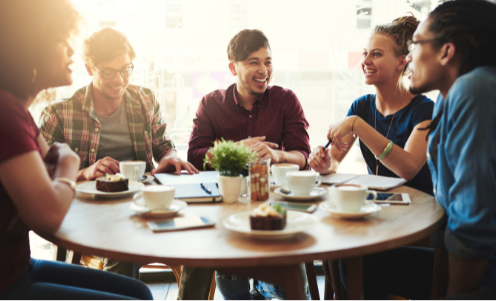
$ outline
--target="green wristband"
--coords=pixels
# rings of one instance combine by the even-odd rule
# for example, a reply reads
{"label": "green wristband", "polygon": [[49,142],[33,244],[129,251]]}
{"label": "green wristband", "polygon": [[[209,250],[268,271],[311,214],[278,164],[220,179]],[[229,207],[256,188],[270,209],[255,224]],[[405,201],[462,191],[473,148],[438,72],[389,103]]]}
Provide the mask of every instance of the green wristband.
{"label": "green wristband", "polygon": [[392,149],[393,143],[390,139],[389,142],[385,149],[384,149],[383,153],[379,155],[379,156],[375,158],[380,161],[381,160],[388,155],[391,149]]}

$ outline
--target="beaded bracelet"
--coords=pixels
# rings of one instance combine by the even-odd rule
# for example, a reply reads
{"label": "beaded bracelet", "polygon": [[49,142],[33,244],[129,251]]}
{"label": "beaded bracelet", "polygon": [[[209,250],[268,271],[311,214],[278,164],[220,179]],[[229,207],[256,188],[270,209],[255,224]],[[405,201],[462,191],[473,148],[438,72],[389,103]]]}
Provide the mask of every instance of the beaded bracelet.
{"label": "beaded bracelet", "polygon": [[392,148],[393,144],[393,143],[390,139],[389,142],[384,150],[380,155],[375,158],[380,161],[381,160],[388,155]]}

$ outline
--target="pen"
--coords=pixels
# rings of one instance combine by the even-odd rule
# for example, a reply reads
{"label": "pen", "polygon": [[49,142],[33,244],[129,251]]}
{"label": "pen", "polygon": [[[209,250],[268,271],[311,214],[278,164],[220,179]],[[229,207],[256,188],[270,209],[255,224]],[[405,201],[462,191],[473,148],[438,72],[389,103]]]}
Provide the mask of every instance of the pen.
{"label": "pen", "polygon": [[211,190],[206,186],[202,183],[200,185],[203,190],[209,194],[211,194]]}
{"label": "pen", "polygon": [[326,150],[324,149],[328,148],[328,146],[332,143],[332,139],[329,139],[329,140],[325,146],[324,146],[323,150]]}

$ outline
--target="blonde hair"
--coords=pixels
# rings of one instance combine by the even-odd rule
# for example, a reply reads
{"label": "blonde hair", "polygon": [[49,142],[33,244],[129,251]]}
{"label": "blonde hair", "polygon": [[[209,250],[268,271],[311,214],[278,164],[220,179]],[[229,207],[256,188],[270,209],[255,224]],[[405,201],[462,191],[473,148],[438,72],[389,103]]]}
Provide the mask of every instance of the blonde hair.
{"label": "blonde hair", "polygon": [[112,28],[107,27],[100,30],[101,31],[96,32],[84,41],[84,47],[83,58],[85,63],[90,67],[94,67],[101,62],[111,60],[119,55],[123,53],[128,53],[131,61],[136,58],[136,54],[128,39],[123,33]]}

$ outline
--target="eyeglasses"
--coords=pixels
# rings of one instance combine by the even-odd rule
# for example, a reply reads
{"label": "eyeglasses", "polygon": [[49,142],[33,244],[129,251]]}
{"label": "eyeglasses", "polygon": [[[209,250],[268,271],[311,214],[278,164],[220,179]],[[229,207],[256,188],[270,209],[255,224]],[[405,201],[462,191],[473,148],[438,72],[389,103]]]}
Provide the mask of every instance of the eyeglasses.
{"label": "eyeglasses", "polygon": [[117,73],[118,71],[122,77],[129,77],[132,73],[134,66],[131,62],[131,66],[127,66],[119,70],[111,69],[109,69],[101,70],[95,67],[92,67],[101,73],[103,78],[106,79],[113,79]]}
{"label": "eyeglasses", "polygon": [[433,42],[433,41],[441,39],[443,37],[436,37],[436,38],[420,40],[416,41],[410,40],[407,42],[408,51],[411,52],[413,52],[415,49],[416,48],[415,45],[424,43]]}

